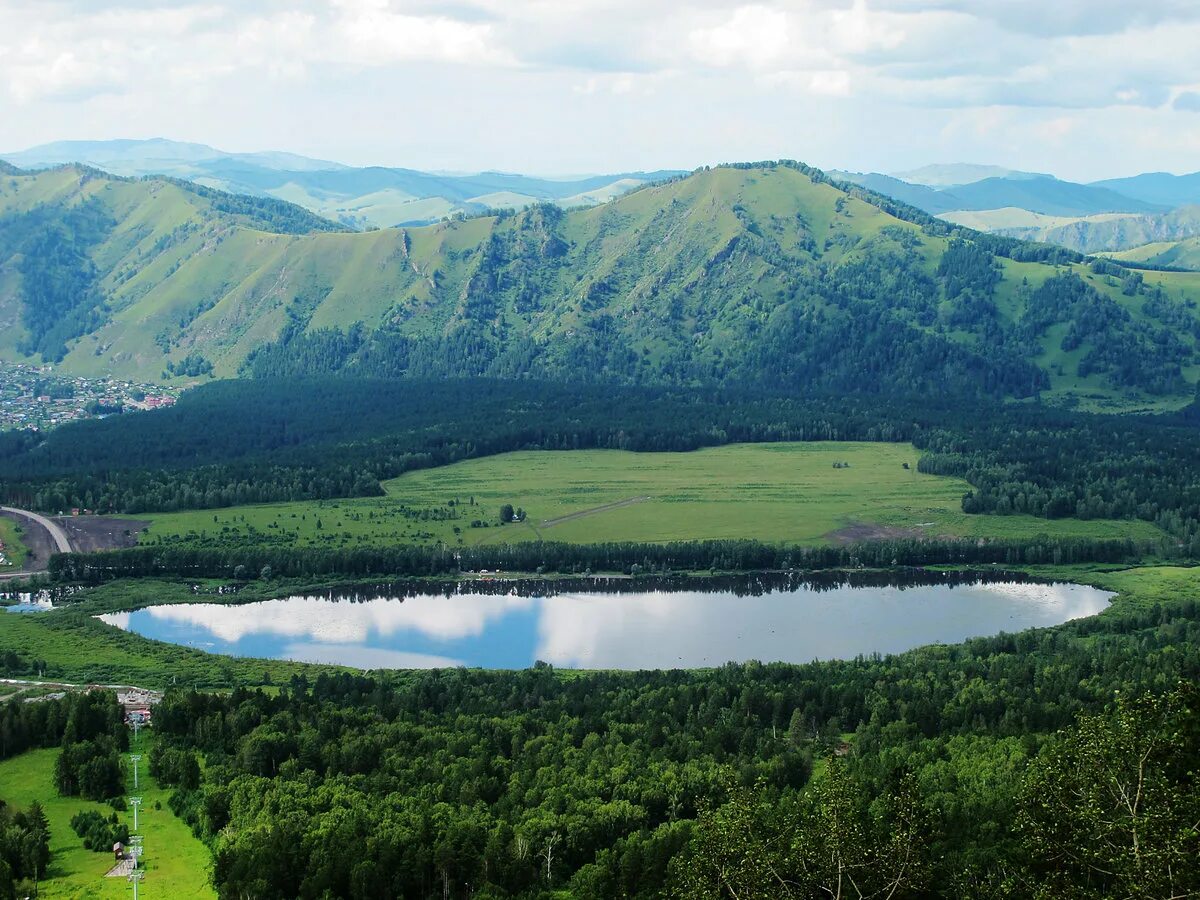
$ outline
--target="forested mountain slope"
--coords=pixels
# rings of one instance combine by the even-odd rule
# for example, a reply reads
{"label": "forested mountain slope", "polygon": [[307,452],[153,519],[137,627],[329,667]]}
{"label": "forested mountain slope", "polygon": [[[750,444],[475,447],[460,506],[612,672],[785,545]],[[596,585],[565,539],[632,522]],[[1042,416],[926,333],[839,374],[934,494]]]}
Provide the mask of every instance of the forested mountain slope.
{"label": "forested mountain slope", "polygon": [[636,191],[599,207],[568,212],[549,206],[410,229],[341,234],[301,209],[273,201],[223,195],[160,179],[125,181],[76,167],[0,178],[0,354],[9,359],[62,357],[64,371],[159,378],[165,374],[288,375],[344,371],[382,375],[477,375],[679,383],[740,382],[771,387],[943,391],[1023,397],[1046,391],[1131,403],[1164,400],[1181,404],[1193,396],[1200,277],[1177,273],[1130,273],[1115,265],[957,228],[859,188],[847,189],[799,163],[719,167]]}

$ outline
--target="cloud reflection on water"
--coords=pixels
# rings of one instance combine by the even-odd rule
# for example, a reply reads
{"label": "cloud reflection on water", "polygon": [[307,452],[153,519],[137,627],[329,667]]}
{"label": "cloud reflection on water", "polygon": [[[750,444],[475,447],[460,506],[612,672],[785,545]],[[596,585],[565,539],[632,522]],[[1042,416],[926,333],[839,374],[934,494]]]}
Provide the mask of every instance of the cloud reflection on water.
{"label": "cloud reflection on water", "polygon": [[928,643],[944,642],[1050,624],[1097,613],[1107,605],[1108,594],[1083,586],[1004,583],[988,585],[857,588],[845,587],[821,592],[803,591],[742,597],[696,592],[653,593],[615,596],[563,595],[545,600],[539,622],[538,657],[561,666],[620,668],[713,666],[730,660],[803,661],[854,657],[859,654],[898,652]]}
{"label": "cloud reflection on water", "polygon": [[[219,639],[234,643],[252,635],[268,634],[301,638],[328,644],[360,644],[373,637],[391,637],[409,629],[432,639],[449,640],[481,635],[490,623],[514,611],[530,609],[536,601],[528,597],[463,594],[452,598],[427,595],[408,596],[402,602],[394,598],[381,598],[363,602],[336,601],[321,597],[303,596],[238,605],[204,603],[151,606],[143,611],[156,619],[166,622],[187,624],[207,631]],[[128,612],[101,616],[104,621],[128,629]],[[124,625],[115,619],[126,616]]]}
{"label": "cloud reflection on water", "polygon": [[1112,594],[1089,587],[1065,584],[994,583],[990,584],[781,590],[741,598],[729,592],[565,593],[545,598],[472,594],[414,596],[353,602],[306,596],[239,605],[179,604],[101,616],[109,624],[160,639],[246,655],[351,665],[363,668],[420,668],[478,665],[522,667],[540,659],[565,667],[633,669],[710,666],[751,659],[798,662],[901,651],[922,645],[1055,624],[1101,611]]}

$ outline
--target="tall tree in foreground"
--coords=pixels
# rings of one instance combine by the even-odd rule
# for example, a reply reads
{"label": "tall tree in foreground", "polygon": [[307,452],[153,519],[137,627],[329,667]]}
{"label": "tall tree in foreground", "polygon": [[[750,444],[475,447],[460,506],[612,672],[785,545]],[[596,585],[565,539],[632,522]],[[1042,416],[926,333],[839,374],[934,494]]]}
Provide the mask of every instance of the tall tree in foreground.
{"label": "tall tree in foreground", "polygon": [[898,900],[925,895],[930,879],[929,825],[912,778],[904,775],[889,793],[872,799],[836,758],[809,796],[775,801],[763,793],[756,797],[744,790],[734,790],[728,803],[701,813],[691,844],[671,866],[674,894],[680,900],[749,900],[823,898],[835,900]]}
{"label": "tall tree in foreground", "polygon": [[1031,871],[1039,897],[1115,897],[1160,900],[1200,896],[1200,691],[1189,684],[1170,694],[1129,699],[1119,696],[1112,714],[1080,717],[1078,725],[1059,734],[1055,742],[1030,767],[1018,822],[1030,855]]}

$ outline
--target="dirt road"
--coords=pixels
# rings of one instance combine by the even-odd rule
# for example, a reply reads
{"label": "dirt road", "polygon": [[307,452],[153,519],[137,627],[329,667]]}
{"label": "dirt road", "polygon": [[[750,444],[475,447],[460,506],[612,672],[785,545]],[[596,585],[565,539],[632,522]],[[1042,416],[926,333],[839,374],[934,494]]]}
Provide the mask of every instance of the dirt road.
{"label": "dirt road", "polygon": [[572,513],[552,519],[544,520],[538,527],[548,528],[584,517],[642,502],[652,500],[651,496],[641,496],[622,500],[596,507]]}

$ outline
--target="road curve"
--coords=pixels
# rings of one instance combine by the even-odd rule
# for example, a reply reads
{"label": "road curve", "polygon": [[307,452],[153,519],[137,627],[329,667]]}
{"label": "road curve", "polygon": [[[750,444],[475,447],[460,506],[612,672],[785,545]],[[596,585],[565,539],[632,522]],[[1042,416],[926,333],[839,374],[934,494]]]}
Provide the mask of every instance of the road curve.
{"label": "road curve", "polygon": [[66,553],[72,552],[71,544],[65,531],[57,524],[42,515],[28,511],[4,506],[0,506],[0,511],[13,514],[30,520],[42,526],[47,530],[55,544],[57,552]]}

